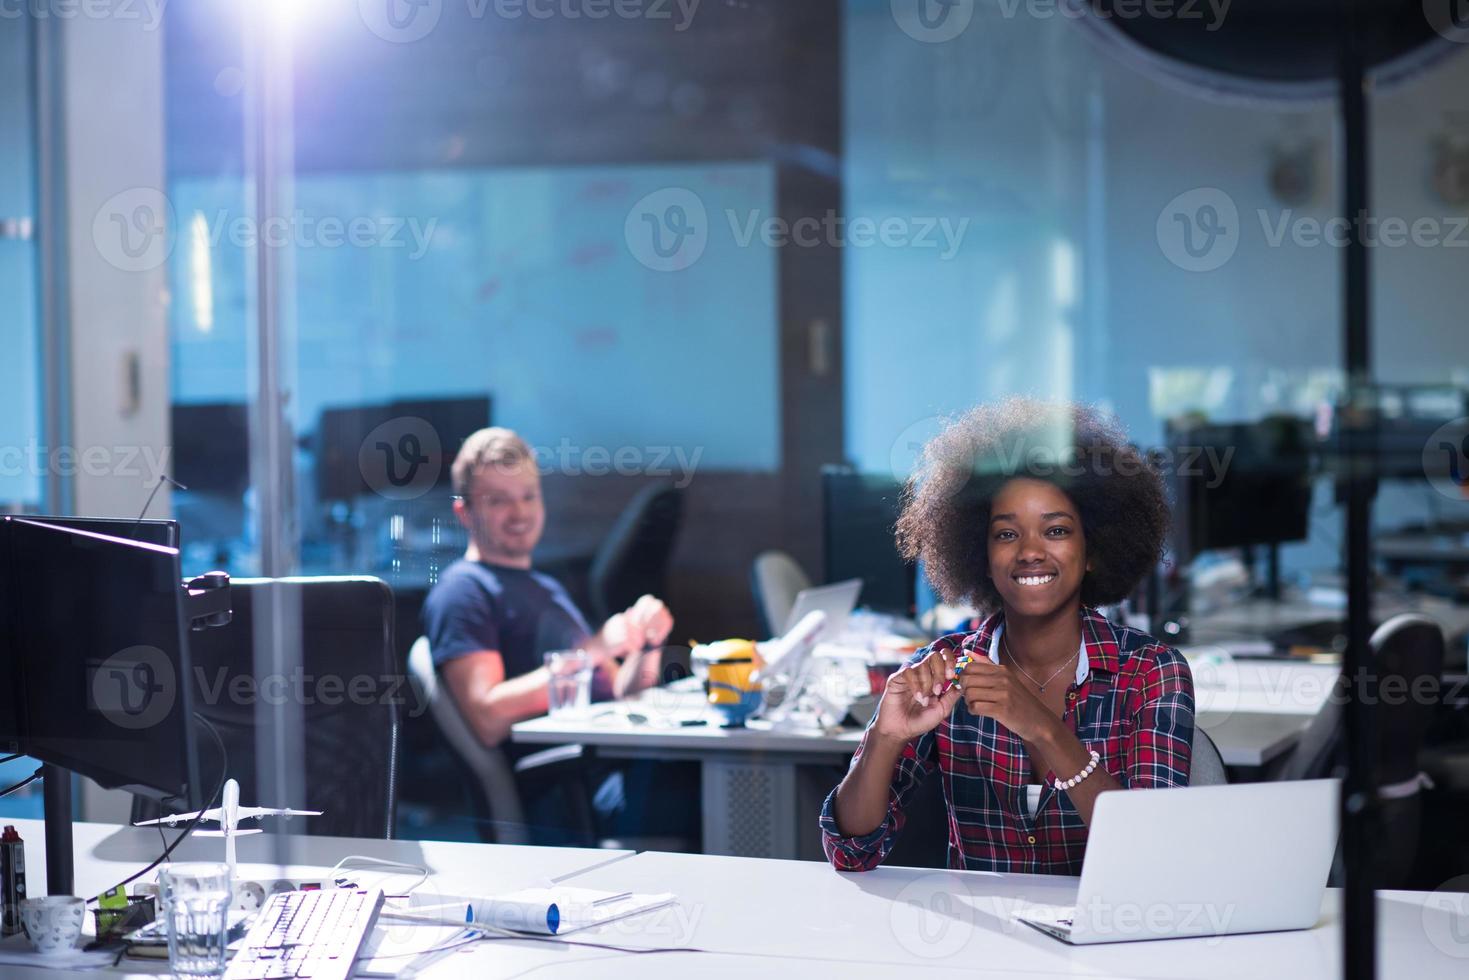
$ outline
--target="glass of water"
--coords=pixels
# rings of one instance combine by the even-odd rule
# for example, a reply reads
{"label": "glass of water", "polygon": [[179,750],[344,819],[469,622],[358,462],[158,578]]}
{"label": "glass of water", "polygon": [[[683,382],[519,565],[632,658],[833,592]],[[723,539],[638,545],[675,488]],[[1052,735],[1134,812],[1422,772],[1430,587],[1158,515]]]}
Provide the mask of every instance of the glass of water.
{"label": "glass of water", "polygon": [[544,657],[544,663],[550,675],[548,690],[548,712],[553,715],[574,714],[584,712],[590,707],[592,683],[595,665],[589,653],[584,650],[549,651]]}
{"label": "glass of water", "polygon": [[160,897],[166,921],[170,966],[175,975],[182,977],[220,977],[226,968],[227,913],[231,897],[229,866],[221,863],[179,863],[166,866],[160,873]]}

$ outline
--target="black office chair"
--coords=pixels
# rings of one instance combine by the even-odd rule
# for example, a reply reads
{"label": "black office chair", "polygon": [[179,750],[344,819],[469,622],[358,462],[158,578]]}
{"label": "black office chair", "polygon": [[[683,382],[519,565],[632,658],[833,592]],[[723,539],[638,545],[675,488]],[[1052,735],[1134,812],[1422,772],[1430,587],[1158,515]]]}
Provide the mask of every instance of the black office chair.
{"label": "black office chair", "polygon": [[[1379,795],[1380,831],[1374,850],[1374,885],[1383,888],[1399,887],[1412,873],[1421,834],[1421,790],[1425,784],[1420,756],[1425,736],[1437,708],[1445,646],[1443,632],[1436,622],[1420,614],[1400,614],[1383,623],[1371,636],[1372,680],[1357,693],[1376,697],[1377,762],[1374,780]],[[1341,776],[1345,768],[1344,701],[1349,678],[1341,677],[1333,687],[1332,695],[1309,725],[1280,772],[1280,779],[1308,779]],[[1413,693],[1425,690],[1424,678],[1431,678],[1433,698],[1423,698]]]}
{"label": "black office chair", "polygon": [[[320,817],[303,818],[305,834],[389,839],[394,836],[396,813],[397,749],[400,709],[409,703],[411,689],[393,653],[393,603],[391,589],[378,578],[235,579],[231,585],[232,622],[227,626],[189,634],[195,709],[217,728],[227,751],[228,776],[239,781],[241,805],[295,806],[324,811]],[[275,697],[274,683],[256,675],[253,665],[255,610],[268,590],[285,608],[299,608],[301,631],[301,670],[304,717],[304,800],[286,801],[264,798],[257,773],[255,702]],[[200,737],[201,782],[212,792],[220,777],[218,756],[211,739]],[[157,803],[135,796],[133,820],[159,816]],[[297,686],[288,676],[284,691],[295,699]]]}
{"label": "black office chair", "polygon": [[630,606],[643,594],[665,595],[666,571],[681,521],[683,504],[682,491],[664,482],[642,488],[623,510],[594,557],[589,574],[591,610],[598,624]]}

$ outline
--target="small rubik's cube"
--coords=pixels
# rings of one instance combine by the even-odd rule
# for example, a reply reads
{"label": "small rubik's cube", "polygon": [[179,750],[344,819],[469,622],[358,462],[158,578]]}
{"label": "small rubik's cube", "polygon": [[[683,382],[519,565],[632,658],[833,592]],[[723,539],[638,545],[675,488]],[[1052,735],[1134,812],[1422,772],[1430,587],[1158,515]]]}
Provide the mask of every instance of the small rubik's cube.
{"label": "small rubik's cube", "polygon": [[956,673],[962,672],[968,664],[972,662],[973,658],[967,654],[962,654],[957,658],[954,669]]}

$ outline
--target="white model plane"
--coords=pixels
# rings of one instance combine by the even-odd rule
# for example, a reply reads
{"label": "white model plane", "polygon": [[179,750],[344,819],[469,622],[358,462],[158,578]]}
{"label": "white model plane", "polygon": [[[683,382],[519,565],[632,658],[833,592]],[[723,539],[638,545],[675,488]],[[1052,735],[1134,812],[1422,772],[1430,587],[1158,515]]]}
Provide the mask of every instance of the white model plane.
{"label": "white model plane", "polygon": [[238,829],[238,821],[271,816],[285,817],[322,815],[320,811],[244,806],[239,806],[239,787],[237,781],[231,778],[226,781],[223,787],[220,807],[194,812],[176,814],[138,822],[135,826],[169,825],[174,826],[191,821],[197,817],[204,821],[218,822],[220,830],[195,830],[194,836],[224,837],[226,858],[231,880],[235,877],[236,860],[235,837],[263,833],[262,829]]}

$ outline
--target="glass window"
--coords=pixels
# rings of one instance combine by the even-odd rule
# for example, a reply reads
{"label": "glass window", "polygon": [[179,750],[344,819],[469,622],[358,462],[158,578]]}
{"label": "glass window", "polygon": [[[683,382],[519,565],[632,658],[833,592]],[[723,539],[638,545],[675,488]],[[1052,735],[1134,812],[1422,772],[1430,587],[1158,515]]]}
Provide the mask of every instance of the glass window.
{"label": "glass window", "polygon": [[45,491],[42,419],[42,366],[35,213],[36,199],[31,55],[26,18],[0,17],[0,344],[6,355],[0,358],[0,507],[14,511],[42,510]]}

